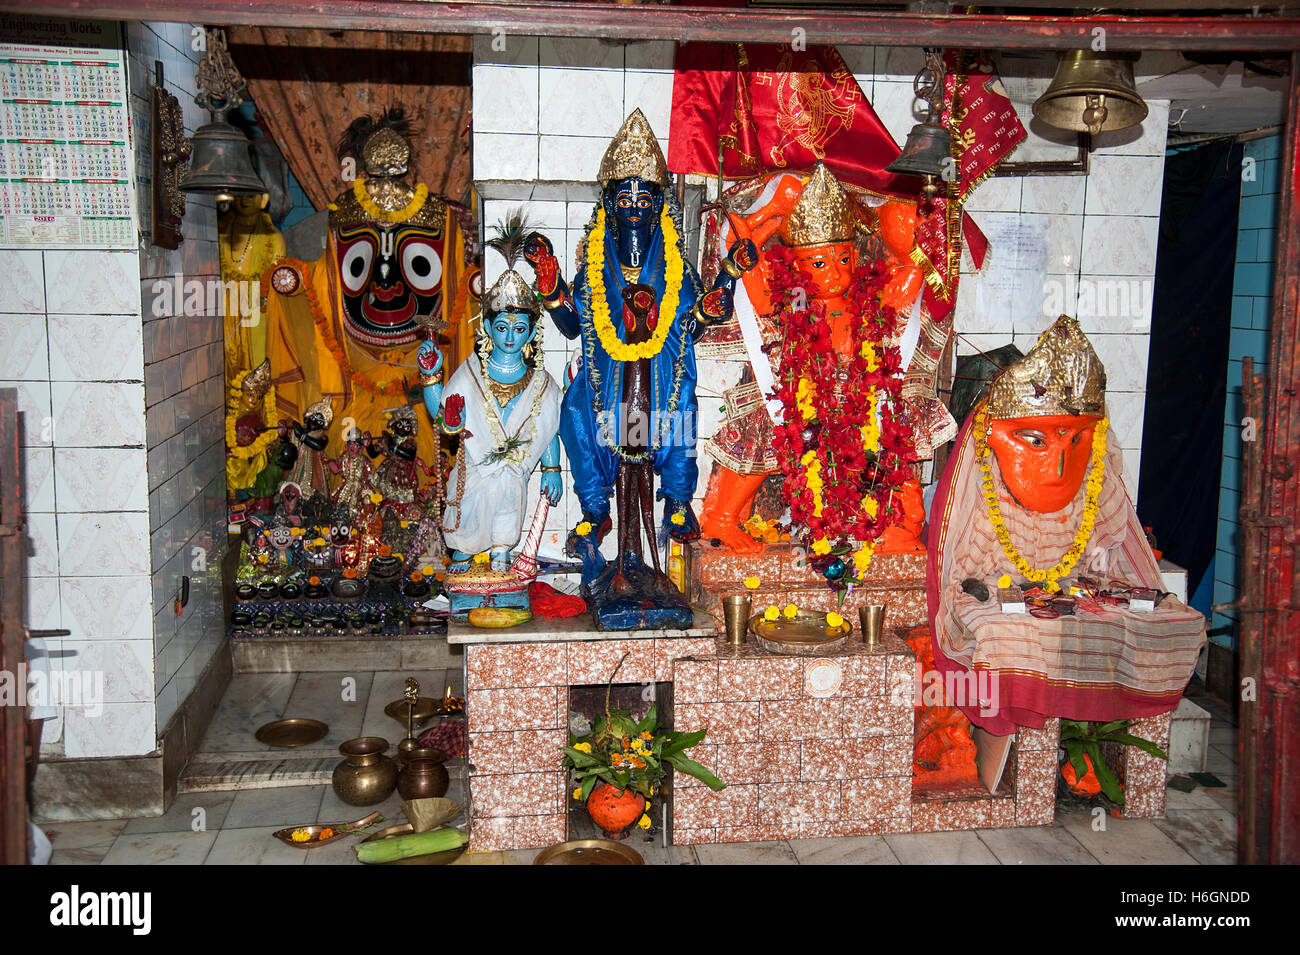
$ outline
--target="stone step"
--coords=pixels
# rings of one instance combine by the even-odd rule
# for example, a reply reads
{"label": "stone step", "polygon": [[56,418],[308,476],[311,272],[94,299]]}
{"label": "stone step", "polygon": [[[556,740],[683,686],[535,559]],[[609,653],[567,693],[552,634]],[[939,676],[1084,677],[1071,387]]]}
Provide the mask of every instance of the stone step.
{"label": "stone step", "polygon": [[[331,783],[332,773],[341,760],[337,749],[313,749],[296,751],[291,755],[279,753],[239,753],[199,754],[192,759],[178,779],[177,787],[178,793],[188,793],[281,788],[309,785],[327,785]],[[451,779],[465,778],[466,774],[466,760],[463,756],[446,760],[445,766]]]}
{"label": "stone step", "polygon": [[230,643],[235,673],[319,672],[324,671],[398,671],[461,668],[463,660],[463,648],[449,645],[445,636],[383,636],[363,637],[327,636],[275,637],[264,636],[232,637]]}

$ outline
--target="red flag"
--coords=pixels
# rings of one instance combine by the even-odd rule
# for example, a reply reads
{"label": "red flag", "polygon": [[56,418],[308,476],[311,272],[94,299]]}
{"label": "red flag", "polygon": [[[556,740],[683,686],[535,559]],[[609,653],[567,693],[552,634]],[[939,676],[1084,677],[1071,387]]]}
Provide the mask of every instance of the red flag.
{"label": "red flag", "polygon": [[[694,43],[679,47],[676,55],[668,166],[674,173],[720,174],[727,179],[742,179],[784,169],[808,170],[820,159],[842,181],[884,196],[916,201],[920,194],[919,178],[892,174],[885,169],[901,152],[834,46],[814,46],[796,52],[790,46]],[[936,317],[952,310],[953,281],[948,281],[950,259],[959,255],[963,235],[977,266],[982,264],[988,241],[969,216],[962,216],[960,235],[949,235],[944,202],[931,203],[918,228],[918,242],[931,284],[926,296]]]}
{"label": "red flag", "polygon": [[720,148],[723,178],[740,179],[784,169],[808,170],[821,160],[842,181],[882,194],[916,197],[919,185],[915,178],[897,176],[884,169],[901,153],[835,48],[821,45],[795,52],[789,46],[693,43],[678,48],[667,166],[676,173],[718,174]]}

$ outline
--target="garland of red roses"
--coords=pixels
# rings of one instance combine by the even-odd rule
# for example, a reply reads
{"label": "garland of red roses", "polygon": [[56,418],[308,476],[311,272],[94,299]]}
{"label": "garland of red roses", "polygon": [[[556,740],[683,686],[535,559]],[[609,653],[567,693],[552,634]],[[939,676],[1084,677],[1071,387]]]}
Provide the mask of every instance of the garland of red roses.
{"label": "garland of red roses", "polygon": [[[889,276],[880,262],[855,269],[847,298],[858,317],[851,325],[853,345],[851,355],[836,355],[823,303],[807,297],[806,290],[813,287],[811,276],[796,265],[791,248],[777,244],[765,252],[771,264],[770,290],[783,336],[779,379],[775,394],[783,406],[782,422],[774,427],[773,444],[784,475],[783,492],[794,523],[805,526],[809,540],[824,539],[834,544],[834,553],[848,554],[854,546],[875,542],[887,526],[901,523],[902,509],[892,491],[913,475],[907,463],[917,459],[911,429],[899,415],[901,386],[899,351],[882,343],[895,335],[902,320],[894,309],[879,302],[879,294]],[[875,387],[880,411],[880,447],[873,464],[868,457],[862,432],[875,410],[865,398]],[[814,450],[820,465],[822,508],[818,516],[803,460],[808,450]],[[814,420],[806,422],[795,400],[801,378],[817,384],[811,399],[816,412]],[[837,401],[833,383],[839,373],[845,376],[840,393],[846,396],[862,396],[862,400]],[[864,353],[863,344],[870,344],[879,360],[874,371]],[[867,495],[876,501],[876,518],[871,517],[863,501]],[[863,487],[863,474],[871,475],[867,489]]]}

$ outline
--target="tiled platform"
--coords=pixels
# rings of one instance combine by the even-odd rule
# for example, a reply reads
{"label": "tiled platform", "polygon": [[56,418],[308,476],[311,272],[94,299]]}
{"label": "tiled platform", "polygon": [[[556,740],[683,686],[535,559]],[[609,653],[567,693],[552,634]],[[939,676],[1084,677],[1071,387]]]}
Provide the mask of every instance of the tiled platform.
{"label": "tiled platform", "polygon": [[[602,638],[535,641],[533,628],[517,628],[513,643],[466,645],[472,849],[482,851],[538,848],[571,839],[569,784],[559,749],[566,739],[571,688],[606,683],[618,666],[616,683],[672,683],[670,724],[679,729],[708,729],[708,736],[690,754],[728,785],[716,793],[691,776],[673,774],[671,841],[675,846],[1045,825],[1054,821],[1059,721],[1050,719],[1042,730],[1024,730],[1014,744],[998,791],[912,793],[912,760],[917,675],[915,654],[893,631],[876,647],[866,648],[856,634],[845,648],[819,659],[771,655],[750,644],[737,649],[714,637]],[[1128,747],[1110,760],[1131,791],[1126,816],[1155,817],[1164,812],[1164,764]],[[1135,732],[1167,747],[1168,716],[1140,722]],[[833,689],[820,691],[808,681],[814,665],[837,673]],[[453,624],[449,636],[473,638],[469,627],[461,635]]]}
{"label": "tiled platform", "polygon": [[[975,829],[956,832],[905,833],[664,847],[637,834],[629,843],[652,865],[729,864],[1229,864],[1235,861],[1237,782],[1236,730],[1227,714],[1215,708],[1208,769],[1227,784],[1224,789],[1168,790],[1166,816],[1161,819],[1099,819],[1089,812],[1059,810],[1053,823],[1032,828]],[[164,817],[44,825],[54,845],[54,864],[357,864],[350,839],[310,852],[285,846],[270,836],[276,828],[312,822],[335,823],[361,817],[366,811],[340,803],[328,785],[292,785],[282,788],[181,794]],[[333,726],[361,714],[358,733],[377,733],[395,741],[394,722],[383,714],[383,706],[400,694],[401,673],[375,673],[369,682],[359,678],[356,702],[343,703],[339,692],[345,672],[320,680],[284,675],[236,675],[203,751],[207,754],[235,753],[246,733],[283,712],[290,700],[307,705]],[[530,864],[538,850],[468,852],[457,864]],[[458,671],[418,674],[424,692],[440,693],[439,675],[457,690]],[[464,778],[453,778],[448,796],[465,806],[467,797]],[[402,820],[397,795],[376,808],[391,820]]]}

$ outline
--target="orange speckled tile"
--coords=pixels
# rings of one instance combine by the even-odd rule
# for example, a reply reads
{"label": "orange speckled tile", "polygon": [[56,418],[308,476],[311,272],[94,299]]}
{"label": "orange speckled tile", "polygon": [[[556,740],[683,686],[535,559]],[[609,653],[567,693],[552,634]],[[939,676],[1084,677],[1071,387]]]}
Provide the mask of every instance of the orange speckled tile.
{"label": "orange speckled tile", "polygon": [[496,774],[561,770],[563,755],[561,747],[567,744],[567,732],[562,729],[552,729],[470,734],[468,760],[476,774]]}
{"label": "orange speckled tile", "polygon": [[911,733],[913,729],[915,710],[910,704],[899,704],[886,697],[870,699],[851,699],[843,701],[844,735],[850,737],[891,736]]}
{"label": "orange speckled tile", "polygon": [[680,659],[673,661],[672,677],[674,702],[679,706],[686,704],[711,703],[718,701],[718,664],[715,660],[699,661]]}
{"label": "orange speckled tile", "polygon": [[880,776],[882,744],[880,738],[858,739],[806,740],[801,743],[801,752],[799,778],[806,781],[821,780],[838,780]]}
{"label": "orange speckled tile", "polygon": [[758,659],[719,659],[718,698],[723,701],[759,700],[784,700],[797,699],[802,696],[803,669],[806,662],[799,658],[774,656]]}
{"label": "orange speckled tile", "polygon": [[760,704],[756,702],[723,703],[677,705],[674,726],[677,731],[692,731],[708,727],[707,740],[712,743],[742,743],[758,739]]}
{"label": "orange speckled tile", "polygon": [[[654,641],[638,639],[625,640],[568,642],[568,684],[572,686],[606,684],[617,666],[616,683],[646,683],[655,680]],[[619,664],[625,653],[627,657]]]}
{"label": "orange speckled tile", "polygon": [[658,681],[667,681],[672,679],[672,664],[675,659],[686,657],[701,659],[714,657],[717,653],[718,641],[716,637],[685,637],[683,638],[658,638],[654,640],[654,679]]}
{"label": "orange speckled tile", "polygon": [[841,701],[837,699],[803,699],[786,701],[763,701],[760,705],[760,739],[765,740],[792,740],[837,738],[843,735],[842,728]]}
{"label": "orange speckled tile", "polygon": [[480,818],[546,815],[561,813],[566,809],[565,776],[562,772],[548,773],[518,773],[503,775],[474,775],[470,781],[470,800],[473,819],[477,822]]}
{"label": "orange speckled tile", "polygon": [[486,688],[513,688],[566,685],[566,667],[567,645],[563,643],[540,643],[536,644],[471,645],[466,648],[466,662],[468,682],[471,687]]}
{"label": "orange speckled tile", "polygon": [[841,784],[841,816],[848,819],[869,820],[911,813],[911,780],[910,775],[869,779],[848,780]]}
{"label": "orange speckled tile", "polygon": [[756,823],[758,787],[753,785],[730,786],[719,792],[715,792],[704,786],[680,787],[675,791],[673,812],[675,825],[687,829],[717,828],[723,826],[752,825]]}
{"label": "orange speckled tile", "polygon": [[514,849],[542,848],[567,841],[567,816],[563,814],[519,817],[478,818],[472,825],[470,837],[470,851],[504,851]]}
{"label": "orange speckled tile", "polygon": [[504,732],[525,729],[552,729],[564,726],[567,691],[552,687],[534,688],[486,689],[468,691],[467,705],[467,728],[469,732]]}
{"label": "orange speckled tile", "polygon": [[800,768],[799,742],[789,741],[785,742],[759,742],[724,745],[719,746],[716,755],[716,775],[729,785],[735,784],[781,782],[791,781],[799,778]]}
{"label": "orange speckled tile", "polygon": [[758,824],[775,826],[808,821],[820,821],[838,819],[841,814],[841,784],[837,781],[824,782],[798,782],[760,785],[758,801]]}

